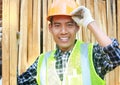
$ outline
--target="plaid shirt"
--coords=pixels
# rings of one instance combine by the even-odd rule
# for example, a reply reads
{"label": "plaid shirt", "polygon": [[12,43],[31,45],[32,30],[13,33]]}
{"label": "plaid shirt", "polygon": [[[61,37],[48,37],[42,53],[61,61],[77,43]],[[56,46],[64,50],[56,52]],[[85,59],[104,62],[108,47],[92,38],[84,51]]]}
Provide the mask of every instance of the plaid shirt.
{"label": "plaid shirt", "polygon": [[[117,41],[117,40],[114,39],[111,45],[108,46],[103,48],[104,47],[102,47],[97,44],[94,45],[93,50],[93,60],[94,66],[98,75],[103,79],[104,79],[105,74],[110,71],[112,70],[119,65],[120,65],[120,50],[119,45]],[[26,72],[19,76],[18,77],[18,85],[37,85],[36,80],[36,75],[37,73],[36,68],[37,70],[38,57],[35,62],[28,68]],[[67,52],[61,52],[61,50],[57,49],[56,54],[55,52],[56,65],[56,69],[58,76],[59,74],[60,80],[63,80],[63,75],[66,65],[67,62],[70,54],[71,52],[71,50]]]}
{"label": "plaid shirt", "polygon": [[63,76],[66,66],[69,56],[72,51],[72,50],[65,52],[63,52],[60,50],[58,48],[55,54],[55,57],[56,61],[55,65],[57,73],[58,74],[61,81],[63,80]]}

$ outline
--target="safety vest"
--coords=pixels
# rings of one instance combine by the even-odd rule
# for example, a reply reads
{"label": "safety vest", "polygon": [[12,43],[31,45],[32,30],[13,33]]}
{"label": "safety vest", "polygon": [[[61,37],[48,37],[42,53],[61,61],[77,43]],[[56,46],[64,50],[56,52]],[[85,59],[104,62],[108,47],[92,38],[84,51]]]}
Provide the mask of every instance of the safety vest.
{"label": "safety vest", "polygon": [[90,44],[83,43],[77,40],[77,41],[74,47],[72,52],[69,57],[68,62],[66,66],[65,73],[64,71],[63,77],[63,81],[60,81],[59,77],[56,71],[55,64],[55,60],[54,56],[55,50],[50,52],[44,53],[46,54],[41,54],[38,60],[37,73],[37,78],[36,78],[38,85],[105,85],[105,81],[99,77],[99,76],[96,72],[94,67],[92,53],[93,55],[93,46],[90,42]]}

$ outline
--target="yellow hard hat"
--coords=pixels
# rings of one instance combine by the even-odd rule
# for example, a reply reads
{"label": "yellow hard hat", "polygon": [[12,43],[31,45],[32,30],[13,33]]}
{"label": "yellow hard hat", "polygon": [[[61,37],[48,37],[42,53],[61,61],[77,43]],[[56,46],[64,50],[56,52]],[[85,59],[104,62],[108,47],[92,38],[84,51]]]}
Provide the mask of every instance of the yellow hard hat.
{"label": "yellow hard hat", "polygon": [[77,2],[76,4],[75,0],[54,0],[49,10],[48,9],[48,13],[47,20],[50,21],[50,17],[52,16],[59,15],[64,15],[71,16],[71,14],[70,14],[74,9],[78,7]]}

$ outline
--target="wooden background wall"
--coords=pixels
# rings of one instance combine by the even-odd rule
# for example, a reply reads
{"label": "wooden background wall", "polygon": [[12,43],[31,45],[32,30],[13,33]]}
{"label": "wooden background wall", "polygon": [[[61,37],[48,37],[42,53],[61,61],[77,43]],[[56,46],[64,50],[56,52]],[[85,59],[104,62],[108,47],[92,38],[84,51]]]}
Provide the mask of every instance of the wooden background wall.
{"label": "wooden background wall", "polygon": [[[3,0],[3,11],[2,16],[3,14],[2,21],[3,32],[2,47],[2,52],[3,50],[2,57],[2,67],[3,65],[2,71],[2,75],[3,85],[16,85],[16,79],[17,74],[20,74],[26,70],[28,66],[30,66],[41,52],[45,52],[55,48],[55,44],[51,35],[48,31],[46,18],[47,14],[47,11],[49,7],[52,2],[52,0]],[[113,37],[117,38],[120,43],[120,0],[76,0],[80,5],[84,5],[90,9],[92,13],[93,16],[98,23],[101,28],[105,33],[111,37]],[[120,85],[120,67],[117,67],[114,71],[110,72],[106,77],[107,83],[106,85]],[[78,38],[86,42],[96,42],[96,41],[93,36],[89,31],[90,30],[81,29],[77,35],[77,39]]]}

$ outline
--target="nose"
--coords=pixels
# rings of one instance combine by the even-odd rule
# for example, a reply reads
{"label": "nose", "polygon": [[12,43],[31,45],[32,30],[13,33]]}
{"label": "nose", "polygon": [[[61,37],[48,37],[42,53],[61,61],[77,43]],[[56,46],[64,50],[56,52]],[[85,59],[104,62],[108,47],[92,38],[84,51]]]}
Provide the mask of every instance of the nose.
{"label": "nose", "polygon": [[67,28],[63,27],[61,29],[61,34],[65,34],[69,32],[68,31]]}

